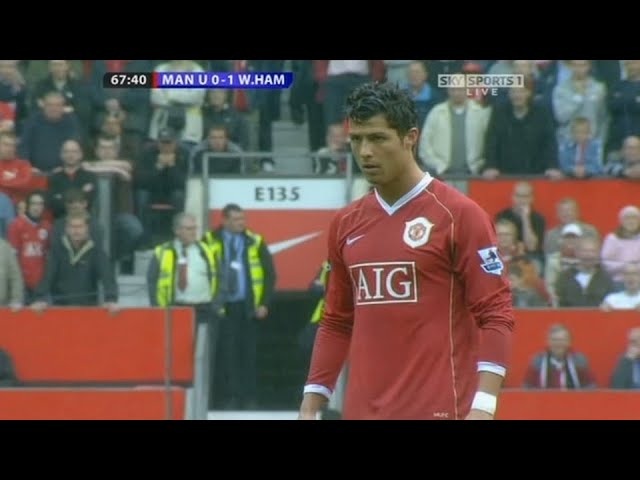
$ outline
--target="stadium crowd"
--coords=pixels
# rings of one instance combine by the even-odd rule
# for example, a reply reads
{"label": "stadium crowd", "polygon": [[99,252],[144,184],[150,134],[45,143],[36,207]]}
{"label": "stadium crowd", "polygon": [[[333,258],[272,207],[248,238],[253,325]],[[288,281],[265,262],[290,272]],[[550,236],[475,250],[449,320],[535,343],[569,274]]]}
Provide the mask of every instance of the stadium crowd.
{"label": "stadium crowd", "polygon": [[[640,180],[640,60],[458,60],[282,60],[260,61],[234,60],[105,60],[73,61],[1,60],[0,65],[0,238],[0,277],[0,305],[42,304],[53,292],[60,292],[60,304],[95,305],[98,297],[75,294],[95,290],[100,279],[108,306],[117,305],[118,291],[115,272],[132,273],[134,251],[154,247],[153,209],[160,207],[179,212],[184,209],[187,177],[200,173],[205,153],[230,153],[230,158],[209,158],[209,174],[253,174],[280,171],[271,157],[237,160],[237,155],[247,151],[273,152],[273,122],[281,118],[280,90],[110,89],[102,87],[105,72],[188,71],[276,71],[291,67],[296,77],[288,96],[292,122],[307,125],[310,150],[317,154],[311,168],[316,175],[343,175],[349,161],[349,143],[341,107],[352,88],[370,80],[402,83],[415,99],[421,132],[417,155],[425,170],[444,180],[474,177],[490,181],[508,176],[581,179],[603,177]],[[544,195],[524,180],[515,186],[512,202],[495,218],[500,254],[509,267],[514,303],[518,308],[581,307],[640,310],[640,208],[632,204],[610,214],[618,219],[618,229],[603,232],[581,220],[579,203],[568,196],[557,205],[557,219],[549,219],[536,212],[535,195]],[[497,96],[438,86],[438,75],[457,73],[523,74],[524,88],[500,89]],[[102,173],[112,174],[115,204],[110,231],[114,232],[110,255],[102,248],[105,226],[95,221],[97,178]],[[98,268],[87,278],[69,275],[58,265],[56,276],[46,275],[54,263],[78,262],[87,253]],[[89,239],[96,248],[73,250],[72,245],[85,245]]]}

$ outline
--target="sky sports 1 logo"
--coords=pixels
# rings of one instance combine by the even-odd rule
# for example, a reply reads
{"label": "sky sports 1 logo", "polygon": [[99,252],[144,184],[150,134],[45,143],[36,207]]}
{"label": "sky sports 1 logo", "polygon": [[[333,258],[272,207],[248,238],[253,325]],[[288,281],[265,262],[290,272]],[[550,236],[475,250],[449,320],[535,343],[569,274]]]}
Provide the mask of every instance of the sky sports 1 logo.
{"label": "sky sports 1 logo", "polygon": [[468,97],[498,96],[498,89],[503,89],[520,88],[524,87],[524,75],[520,74],[440,74],[438,77],[438,88],[454,88],[465,89]]}

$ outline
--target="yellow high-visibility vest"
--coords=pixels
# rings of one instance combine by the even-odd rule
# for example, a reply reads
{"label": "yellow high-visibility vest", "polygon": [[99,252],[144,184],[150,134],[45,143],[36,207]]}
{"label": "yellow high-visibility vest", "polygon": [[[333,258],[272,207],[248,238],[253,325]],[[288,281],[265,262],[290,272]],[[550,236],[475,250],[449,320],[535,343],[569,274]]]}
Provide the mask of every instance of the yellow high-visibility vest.
{"label": "yellow high-visibility vest", "polygon": [[[154,253],[158,262],[159,270],[159,274],[156,289],[156,298],[158,306],[163,307],[170,306],[173,302],[175,290],[177,256],[173,242],[168,242],[158,246],[154,249]],[[218,258],[215,249],[210,247],[204,242],[199,241],[197,245],[208,262],[211,285],[212,298],[216,297],[218,290],[217,272]]]}
{"label": "yellow high-visibility vest", "polygon": [[319,280],[325,289],[325,293],[319,301],[312,315],[310,323],[314,324],[319,323],[322,318],[324,311],[326,289],[328,282],[329,274],[330,270],[330,266],[329,262],[325,260],[322,265],[322,269],[319,278]]}
{"label": "yellow high-visibility vest", "polygon": [[[260,248],[264,240],[262,236],[249,230],[245,230],[245,234],[252,240],[246,248],[246,252],[249,268],[249,273],[255,307],[262,305],[264,293],[265,279],[265,275],[260,256]],[[204,242],[217,252],[219,252],[220,258],[224,258],[224,243],[222,239],[216,236],[214,232],[210,231],[205,234]]]}

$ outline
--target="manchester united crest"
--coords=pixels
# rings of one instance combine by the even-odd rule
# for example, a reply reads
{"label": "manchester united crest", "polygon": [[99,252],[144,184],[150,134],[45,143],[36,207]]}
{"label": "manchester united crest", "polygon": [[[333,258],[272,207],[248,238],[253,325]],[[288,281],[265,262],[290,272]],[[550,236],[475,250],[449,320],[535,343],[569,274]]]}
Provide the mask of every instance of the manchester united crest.
{"label": "manchester united crest", "polygon": [[405,223],[405,228],[403,238],[404,242],[412,248],[416,248],[424,245],[428,242],[432,228],[434,224],[424,217],[418,217]]}

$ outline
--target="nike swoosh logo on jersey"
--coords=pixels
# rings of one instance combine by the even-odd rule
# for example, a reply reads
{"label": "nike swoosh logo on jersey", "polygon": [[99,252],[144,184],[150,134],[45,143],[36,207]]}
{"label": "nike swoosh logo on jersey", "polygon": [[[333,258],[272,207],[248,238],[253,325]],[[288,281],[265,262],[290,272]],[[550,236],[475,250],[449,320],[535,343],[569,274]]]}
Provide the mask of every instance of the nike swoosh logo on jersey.
{"label": "nike swoosh logo on jersey", "polygon": [[351,245],[366,235],[363,234],[356,237],[351,238],[347,238],[346,243],[348,244],[346,245]]}
{"label": "nike swoosh logo on jersey", "polygon": [[308,241],[320,235],[323,231],[319,231],[290,239],[268,245],[269,252],[273,255]]}

